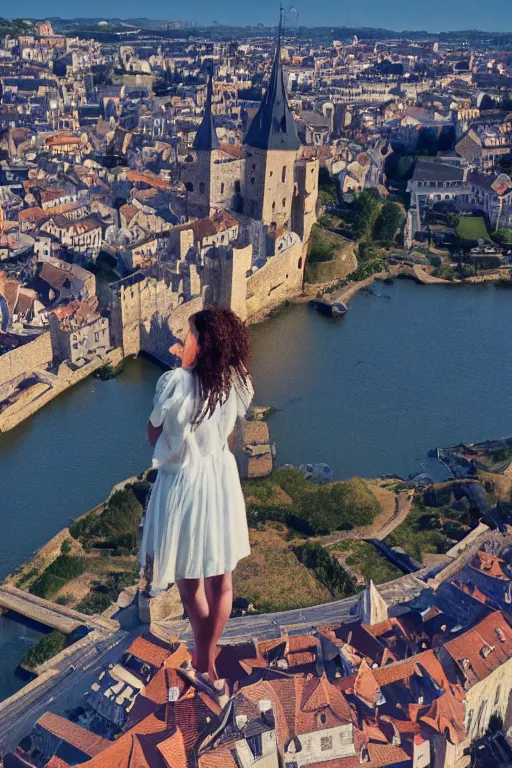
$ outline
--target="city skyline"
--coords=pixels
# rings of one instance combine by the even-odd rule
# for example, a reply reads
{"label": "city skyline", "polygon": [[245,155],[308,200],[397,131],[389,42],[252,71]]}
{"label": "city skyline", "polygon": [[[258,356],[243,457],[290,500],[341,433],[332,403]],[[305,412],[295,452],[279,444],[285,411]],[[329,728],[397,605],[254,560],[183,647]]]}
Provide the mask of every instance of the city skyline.
{"label": "city skyline", "polygon": [[[297,23],[302,26],[356,26],[404,31],[424,31],[432,33],[465,30],[479,30],[492,33],[512,30],[512,5],[506,0],[492,0],[484,6],[476,3],[467,4],[460,0],[456,0],[448,6],[440,0],[432,0],[427,18],[422,8],[406,0],[399,0],[391,7],[382,5],[375,0],[362,0],[356,4],[353,0],[348,0],[342,7],[329,1],[313,8],[310,4],[296,3],[290,7],[289,22],[291,27]],[[230,2],[215,10],[204,0],[195,0],[187,4],[186,12],[180,7],[169,6],[155,0],[152,4],[144,4],[144,17],[156,20],[167,20],[186,17],[207,25],[217,22],[230,26],[258,24],[274,25],[278,14],[278,3],[266,0],[259,4],[257,12],[251,7]],[[94,0],[87,5],[87,15],[79,18],[138,18],[141,14],[141,6],[134,0],[121,3],[115,0],[106,6],[98,0]],[[44,6],[45,16],[69,18],[69,5],[62,0],[52,0]],[[32,18],[43,18],[40,4],[34,0],[26,0],[14,15]]]}

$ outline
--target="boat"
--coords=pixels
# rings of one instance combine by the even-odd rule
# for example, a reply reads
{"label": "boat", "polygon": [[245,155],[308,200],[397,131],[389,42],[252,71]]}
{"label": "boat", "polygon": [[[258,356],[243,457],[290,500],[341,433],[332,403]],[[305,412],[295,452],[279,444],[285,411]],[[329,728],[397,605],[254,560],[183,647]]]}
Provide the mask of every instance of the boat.
{"label": "boat", "polygon": [[348,311],[346,305],[341,302],[329,302],[319,299],[315,299],[308,302],[308,306],[314,309],[324,316],[334,318],[342,317]]}

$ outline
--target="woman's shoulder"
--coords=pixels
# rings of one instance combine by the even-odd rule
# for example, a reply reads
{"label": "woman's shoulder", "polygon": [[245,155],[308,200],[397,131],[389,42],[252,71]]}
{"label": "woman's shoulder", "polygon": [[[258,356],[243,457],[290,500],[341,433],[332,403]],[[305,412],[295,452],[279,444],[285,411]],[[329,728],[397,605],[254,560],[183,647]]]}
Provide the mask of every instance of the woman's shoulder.
{"label": "woman's shoulder", "polygon": [[193,381],[193,376],[191,370],[181,367],[166,372],[158,379],[156,387],[156,393],[160,394],[164,392],[164,390],[168,393],[180,389],[187,391],[191,388]]}

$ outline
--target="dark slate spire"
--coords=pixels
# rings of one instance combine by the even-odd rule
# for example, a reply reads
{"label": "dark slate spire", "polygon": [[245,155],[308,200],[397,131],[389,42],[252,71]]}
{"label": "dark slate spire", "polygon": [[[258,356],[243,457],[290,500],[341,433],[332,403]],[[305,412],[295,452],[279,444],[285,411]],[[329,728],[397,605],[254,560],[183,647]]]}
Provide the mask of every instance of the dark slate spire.
{"label": "dark slate spire", "polygon": [[205,107],[204,116],[194,139],[193,148],[197,150],[213,150],[219,148],[219,143],[216,132],[212,115],[213,75],[210,70],[207,85],[207,93]]}
{"label": "dark slate spire", "polygon": [[276,51],[268,87],[260,106],[249,127],[244,140],[244,144],[256,148],[267,150],[275,150],[279,149],[297,151],[300,145],[298,140],[294,121],[287,100],[281,63],[281,41],[283,8],[281,12]]}

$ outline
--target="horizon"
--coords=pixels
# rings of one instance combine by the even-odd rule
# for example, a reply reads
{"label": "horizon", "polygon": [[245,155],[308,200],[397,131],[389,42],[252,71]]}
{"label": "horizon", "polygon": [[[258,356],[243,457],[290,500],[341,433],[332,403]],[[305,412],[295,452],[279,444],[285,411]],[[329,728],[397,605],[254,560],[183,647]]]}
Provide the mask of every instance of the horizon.
{"label": "horizon", "polygon": [[[503,34],[512,33],[512,4],[507,0],[492,0],[484,7],[473,2],[468,5],[464,0],[455,0],[449,7],[440,0],[431,0],[428,17],[429,23],[425,24],[425,14],[415,4],[405,0],[397,0],[392,9],[383,6],[376,0],[363,0],[357,3],[351,0],[341,9],[329,0],[320,8],[298,3],[285,9],[289,28],[301,27],[312,28],[353,28],[382,29],[400,34],[413,33],[440,34],[454,32],[482,32],[488,34]],[[62,0],[51,0],[44,4],[45,14],[41,16],[42,4],[37,0],[27,0],[21,4],[20,11],[5,17],[34,19],[57,18],[64,20],[82,19],[143,19],[159,22],[176,20],[187,21],[197,21],[201,27],[209,27],[217,24],[228,27],[249,27],[262,24],[266,27],[276,27],[280,8],[274,0],[264,0],[259,6],[260,17],[254,16],[251,9],[237,3],[226,4],[217,10],[204,0],[193,0],[187,4],[186,13],[179,7],[173,14],[173,8],[156,2],[151,6],[155,10],[148,14],[148,5],[144,6],[145,15],[140,15],[141,5],[134,0],[127,0],[121,4],[116,0],[110,4],[109,10],[105,14],[105,5],[97,0],[88,3],[88,15],[66,16],[69,5]],[[458,21],[462,18],[466,21],[462,26]],[[498,19],[502,30],[496,29]]]}

